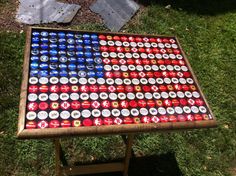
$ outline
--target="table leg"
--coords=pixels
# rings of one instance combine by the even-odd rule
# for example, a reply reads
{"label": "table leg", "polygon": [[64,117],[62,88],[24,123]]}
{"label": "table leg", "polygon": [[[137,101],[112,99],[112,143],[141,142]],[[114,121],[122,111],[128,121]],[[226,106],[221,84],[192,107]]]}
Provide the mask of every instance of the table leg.
{"label": "table leg", "polygon": [[126,150],[125,154],[124,167],[123,176],[128,176],[128,174],[129,164],[132,152],[132,147],[134,136],[133,134],[130,134],[128,135],[127,136]]}
{"label": "table leg", "polygon": [[56,176],[62,176],[62,172],[71,175],[79,175],[84,174],[99,173],[108,172],[123,171],[123,176],[128,176],[128,171],[129,167],[130,159],[132,155],[132,147],[134,136],[135,135],[131,134],[127,136],[126,140],[123,135],[123,139],[125,139],[126,148],[124,162],[117,163],[97,164],[85,166],[68,166],[68,164],[64,157],[64,153],[61,148],[60,139],[56,139],[54,140],[55,150],[55,164]]}
{"label": "table leg", "polygon": [[55,139],[54,141],[55,147],[55,162],[56,176],[60,176],[62,175],[61,172],[61,160],[60,162],[61,150],[60,141],[59,139]]}

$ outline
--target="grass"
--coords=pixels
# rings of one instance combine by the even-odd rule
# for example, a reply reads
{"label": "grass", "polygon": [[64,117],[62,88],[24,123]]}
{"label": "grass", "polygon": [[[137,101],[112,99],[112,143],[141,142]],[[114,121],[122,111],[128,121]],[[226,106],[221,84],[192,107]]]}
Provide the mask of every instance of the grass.
{"label": "grass", "polygon": [[[134,150],[136,154],[144,156],[158,155],[168,153],[173,153],[178,164],[178,166],[183,175],[219,176],[230,175],[228,171],[230,167],[236,166],[233,162],[236,157],[236,110],[236,96],[235,92],[236,86],[235,80],[236,76],[236,57],[235,53],[236,49],[236,13],[229,2],[235,3],[228,0],[226,4],[221,4],[223,11],[217,11],[218,6],[214,6],[210,3],[203,4],[209,6],[209,14],[207,10],[208,8],[202,5],[196,6],[197,1],[190,2],[181,0],[177,0],[170,9],[166,9],[164,5],[168,5],[170,1],[162,1],[149,3],[124,29],[127,32],[173,35],[177,36],[187,54],[191,64],[216,118],[218,119],[219,127],[214,129],[207,129],[161,134],[157,133],[136,135]],[[24,34],[8,33],[2,31],[0,34],[0,148],[0,174],[4,176],[7,175],[28,175],[32,176],[37,175],[54,175],[54,167],[53,146],[50,140],[19,140],[15,137],[18,114],[18,107],[23,58]],[[119,158],[124,155],[122,139],[118,136],[111,136],[109,137],[77,138],[69,139],[63,139],[63,147],[68,150],[67,157],[72,159],[68,162],[72,163],[80,159],[80,162],[90,162],[96,160],[104,161]],[[104,27],[96,24],[89,24],[81,26],[72,26],[72,28],[77,29],[104,30]],[[137,171],[134,175],[144,175],[136,167]],[[158,171],[158,164],[153,169]]]}

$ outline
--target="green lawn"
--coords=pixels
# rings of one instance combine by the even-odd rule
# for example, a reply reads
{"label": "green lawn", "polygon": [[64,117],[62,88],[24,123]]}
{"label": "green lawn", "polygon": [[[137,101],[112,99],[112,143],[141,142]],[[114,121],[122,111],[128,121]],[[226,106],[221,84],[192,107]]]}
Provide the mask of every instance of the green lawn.
{"label": "green lawn", "polygon": [[[227,170],[231,167],[236,167],[235,159],[236,155],[236,85],[235,81],[236,75],[236,8],[235,3],[229,0],[223,1],[216,5],[217,2],[191,1],[178,0],[168,10],[164,7],[169,4],[168,1],[160,1],[147,4],[143,10],[124,28],[125,32],[172,35],[176,35],[179,39],[188,57],[206,97],[219,123],[218,128],[210,129],[195,130],[186,132],[176,132],[165,134],[160,134],[156,133],[137,135],[133,149],[135,154],[145,156],[157,155],[171,153],[175,156],[179,168],[183,175],[217,176],[230,175]],[[40,175],[54,175],[54,167],[53,146],[50,140],[18,140],[15,135],[17,129],[18,107],[21,78],[24,46],[25,38],[25,34],[9,33],[2,31],[0,34],[0,152],[0,176],[11,175],[29,176]],[[119,158],[124,155],[122,139],[119,136],[64,139],[63,143],[68,152],[67,155],[71,164],[79,159],[80,162],[90,162],[96,160],[104,161]],[[89,24],[80,26],[71,26],[75,29],[105,30],[105,28],[97,24]],[[156,175],[161,172],[158,164],[156,164],[152,175]],[[136,168],[136,173],[132,175],[146,175],[139,171],[140,168]]]}

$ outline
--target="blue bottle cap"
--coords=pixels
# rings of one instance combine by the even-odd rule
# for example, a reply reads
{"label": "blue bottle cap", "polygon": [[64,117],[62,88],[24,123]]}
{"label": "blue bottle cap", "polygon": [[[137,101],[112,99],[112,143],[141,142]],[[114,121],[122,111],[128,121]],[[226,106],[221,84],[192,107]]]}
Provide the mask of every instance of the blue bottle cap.
{"label": "blue bottle cap", "polygon": [[94,46],[93,49],[93,51],[99,51],[99,47],[98,46]]}
{"label": "blue bottle cap", "polygon": [[84,44],[86,45],[90,45],[91,44],[91,40],[84,40]]}
{"label": "blue bottle cap", "polygon": [[67,51],[67,55],[70,56],[74,56],[75,55],[75,51]]}
{"label": "blue bottle cap", "polygon": [[78,39],[74,42],[76,42],[76,44],[83,44],[83,40],[82,39]]}
{"label": "blue bottle cap", "polygon": [[48,32],[44,31],[42,31],[41,34],[41,36],[46,37],[48,36]]}
{"label": "blue bottle cap", "polygon": [[48,40],[52,43],[56,43],[57,42],[57,38],[53,37]]}
{"label": "blue bottle cap", "polygon": [[58,68],[58,64],[56,63],[50,63],[49,68],[52,69],[53,69],[53,70]]}
{"label": "blue bottle cap", "polygon": [[47,62],[49,59],[49,57],[45,55],[42,55],[40,58],[41,61],[43,62]]}
{"label": "blue bottle cap", "polygon": [[82,38],[82,34],[75,34],[75,38],[79,39]]}
{"label": "blue bottle cap", "polygon": [[90,35],[88,34],[83,34],[83,38],[86,39],[90,39]]}
{"label": "blue bottle cap", "polygon": [[37,69],[39,65],[38,64],[37,62],[33,62],[30,64],[30,68],[33,69]]}
{"label": "blue bottle cap", "polygon": [[74,44],[75,42],[75,40],[71,38],[70,38],[66,41],[70,44]]}
{"label": "blue bottle cap", "polygon": [[51,44],[48,46],[52,49],[55,49],[59,46],[56,44]]}
{"label": "blue bottle cap", "polygon": [[39,44],[37,43],[32,43],[31,47],[34,49],[35,49],[39,48]]}
{"label": "blue bottle cap", "polygon": [[50,61],[53,62],[57,62],[58,61],[58,57],[54,56],[52,56],[51,58],[50,56]]}
{"label": "blue bottle cap", "polygon": [[39,46],[44,50],[48,49],[48,44],[47,43],[43,43]]}
{"label": "blue bottle cap", "polygon": [[76,63],[77,59],[74,57],[69,57],[68,60],[70,63]]}
{"label": "blue bottle cap", "polygon": [[78,58],[77,59],[78,63],[84,63],[85,62],[85,58],[81,57],[80,57]]}
{"label": "blue bottle cap", "polygon": [[93,40],[97,40],[98,38],[99,37],[95,34],[92,34],[91,37]]}
{"label": "blue bottle cap", "polygon": [[54,32],[50,32],[49,35],[49,36],[54,37],[58,36],[56,35],[58,34]]}
{"label": "blue bottle cap", "polygon": [[94,69],[94,65],[93,64],[90,64],[86,65],[86,68],[89,70],[93,70]]}
{"label": "blue bottle cap", "polygon": [[30,72],[30,76],[38,76],[38,70],[31,70]]}
{"label": "blue bottle cap", "polygon": [[62,70],[63,70],[67,69],[67,65],[65,64],[59,64],[59,68]]}
{"label": "blue bottle cap", "polygon": [[48,75],[48,71],[46,70],[41,70],[38,72],[38,76],[41,77],[47,77]]}
{"label": "blue bottle cap", "polygon": [[39,57],[37,56],[32,56],[31,59],[31,61],[39,61]]}
{"label": "blue bottle cap", "polygon": [[48,53],[48,50],[41,50],[40,53],[42,55],[48,55],[49,51]]}
{"label": "blue bottle cap", "polygon": [[59,73],[60,76],[64,77],[68,76],[68,75],[67,71],[63,70],[62,69]]}
{"label": "blue bottle cap", "polygon": [[104,77],[104,73],[102,72],[96,72],[96,76],[99,78],[100,78]]}
{"label": "blue bottle cap", "polygon": [[86,58],[86,62],[90,64],[94,63],[94,62],[93,58]]}
{"label": "blue bottle cap", "polygon": [[94,71],[91,71],[87,72],[88,77],[95,77],[95,72]]}
{"label": "blue bottle cap", "polygon": [[81,45],[76,45],[76,49],[79,51],[82,51],[83,50],[83,46]]}
{"label": "blue bottle cap", "polygon": [[39,37],[33,37],[32,40],[32,42],[37,43],[39,42]]}
{"label": "blue bottle cap", "polygon": [[92,43],[94,46],[98,46],[99,44],[99,42],[98,41],[94,41],[93,39]]}
{"label": "blue bottle cap", "polygon": [[91,51],[92,47],[88,45],[87,45],[83,48],[87,51]]}
{"label": "blue bottle cap", "polygon": [[53,56],[57,55],[57,50],[53,49],[49,51],[50,55]]}
{"label": "blue bottle cap", "polygon": [[48,69],[48,64],[44,63],[42,63],[38,66],[42,69]]}
{"label": "blue bottle cap", "polygon": [[69,76],[73,77],[77,77],[77,72],[75,71],[69,71]]}
{"label": "blue bottle cap", "polygon": [[103,65],[101,64],[99,64],[94,67],[98,70],[96,71],[103,71]]}
{"label": "blue bottle cap", "polygon": [[72,33],[68,33],[65,35],[69,38],[73,38],[74,36],[74,34]]}
{"label": "blue bottle cap", "polygon": [[93,53],[94,57],[100,57],[102,55],[98,52],[95,52]]}
{"label": "blue bottle cap", "polygon": [[31,49],[31,54],[34,55],[38,55],[39,54],[39,50],[37,49],[33,49],[32,51]]}
{"label": "blue bottle cap", "polygon": [[75,70],[76,69],[76,65],[74,64],[69,64],[68,67],[69,70]]}
{"label": "blue bottle cap", "polygon": [[59,49],[64,50],[66,49],[66,45],[64,44],[59,44]]}
{"label": "blue bottle cap", "polygon": [[78,66],[77,64],[77,69],[80,70],[85,70],[86,68],[87,67],[83,64],[79,64]]}
{"label": "blue bottle cap", "polygon": [[96,57],[95,59],[94,57],[94,62],[98,64],[101,64],[102,63],[102,59],[100,57]]}
{"label": "blue bottle cap", "polygon": [[92,57],[92,53],[90,52],[86,52],[83,54],[87,57]]}
{"label": "blue bottle cap", "polygon": [[46,43],[47,42],[50,40],[47,38],[41,38],[41,41]]}
{"label": "blue bottle cap", "polygon": [[75,48],[75,46],[70,44],[71,45],[67,45],[67,49],[70,50],[74,50]]}
{"label": "blue bottle cap", "polygon": [[81,57],[85,54],[81,51],[77,51],[76,54],[78,57]]}
{"label": "blue bottle cap", "polygon": [[64,38],[65,37],[65,33],[63,32],[59,32],[58,35],[60,38]]}
{"label": "blue bottle cap", "polygon": [[59,58],[59,61],[63,63],[67,62],[67,57],[63,56]]}
{"label": "blue bottle cap", "polygon": [[51,70],[50,72],[50,76],[54,77],[52,76],[58,76],[58,71],[56,70]]}
{"label": "blue bottle cap", "polygon": [[57,53],[60,55],[66,55],[66,51],[61,50]]}
{"label": "blue bottle cap", "polygon": [[62,44],[62,43],[66,43],[66,39],[65,38],[61,38],[57,41]]}
{"label": "blue bottle cap", "polygon": [[36,31],[31,34],[36,37],[37,37],[41,34],[40,33]]}
{"label": "blue bottle cap", "polygon": [[78,74],[78,76],[84,78],[82,77],[86,77],[87,73],[84,71],[79,71]]}

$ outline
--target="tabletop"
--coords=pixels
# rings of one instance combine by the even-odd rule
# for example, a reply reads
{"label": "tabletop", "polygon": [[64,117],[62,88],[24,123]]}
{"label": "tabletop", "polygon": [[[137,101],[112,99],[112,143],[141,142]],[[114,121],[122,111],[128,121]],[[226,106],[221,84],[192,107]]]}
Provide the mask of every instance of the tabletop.
{"label": "tabletop", "polygon": [[202,92],[195,76],[177,38],[173,36],[145,35],[121,33],[97,32],[34,27],[29,27],[27,31],[19,111],[18,130],[17,137],[22,138],[48,138],[72,136],[117,134],[158,131],[204,128],[216,126],[216,120]]}

